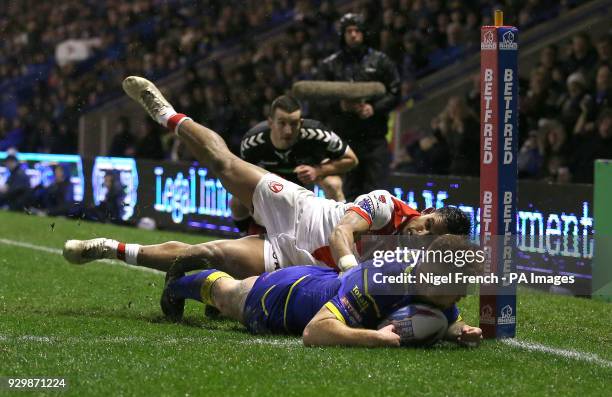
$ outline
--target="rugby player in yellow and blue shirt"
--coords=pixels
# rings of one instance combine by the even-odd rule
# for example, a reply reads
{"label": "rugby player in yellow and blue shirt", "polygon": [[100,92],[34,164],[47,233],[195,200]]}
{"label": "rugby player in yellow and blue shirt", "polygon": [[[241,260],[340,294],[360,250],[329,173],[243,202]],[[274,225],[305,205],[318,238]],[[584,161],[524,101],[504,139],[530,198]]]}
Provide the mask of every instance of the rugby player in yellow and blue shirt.
{"label": "rugby player in yellow and blue shirt", "polygon": [[[430,263],[420,263],[415,268],[405,263],[387,263],[381,267],[374,266],[372,262],[365,262],[340,276],[332,269],[313,266],[297,266],[278,270],[242,280],[236,280],[227,274],[213,269],[175,279],[166,285],[161,301],[162,309],[166,315],[176,320],[182,317],[185,299],[194,299],[217,307],[223,315],[241,322],[253,334],[289,334],[302,335],[304,344],[311,346],[334,345],[365,346],[400,346],[400,336],[395,332],[392,324],[379,329],[378,325],[390,314],[400,308],[413,303],[429,304],[439,308],[449,322],[446,338],[468,346],[478,344],[483,336],[480,328],[468,326],[462,320],[455,303],[465,296],[465,286],[441,287],[430,285],[398,285],[376,282],[384,276],[405,273],[432,272],[436,274],[446,274],[459,270],[454,264]],[[462,236],[445,235],[438,238],[429,246],[430,250],[449,250],[472,249]],[[460,268],[462,273],[477,273],[479,264],[473,263]]]}

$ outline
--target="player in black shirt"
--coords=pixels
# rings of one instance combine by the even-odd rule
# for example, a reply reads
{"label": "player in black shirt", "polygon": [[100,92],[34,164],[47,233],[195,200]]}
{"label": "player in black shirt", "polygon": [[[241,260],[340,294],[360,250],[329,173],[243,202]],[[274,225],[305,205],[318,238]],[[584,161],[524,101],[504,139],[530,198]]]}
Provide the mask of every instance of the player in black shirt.
{"label": "player in black shirt", "polygon": [[[358,162],[356,155],[341,138],[317,120],[301,119],[301,108],[299,102],[291,96],[284,95],[275,99],[271,104],[270,117],[252,128],[244,135],[241,143],[240,154],[243,159],[304,187],[310,188],[317,183],[325,192],[326,197],[339,201],[345,201],[340,176],[356,166]],[[248,210],[234,198],[232,202],[232,213],[238,228],[245,229],[250,222]]]}

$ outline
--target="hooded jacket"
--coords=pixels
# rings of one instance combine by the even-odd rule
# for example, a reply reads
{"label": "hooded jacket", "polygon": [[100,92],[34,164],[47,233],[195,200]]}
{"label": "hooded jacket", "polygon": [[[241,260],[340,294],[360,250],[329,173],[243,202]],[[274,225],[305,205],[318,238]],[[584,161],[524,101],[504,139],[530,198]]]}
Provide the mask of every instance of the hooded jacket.
{"label": "hooded jacket", "polygon": [[373,106],[374,115],[368,119],[362,120],[355,114],[342,111],[338,102],[330,104],[325,104],[324,118],[341,137],[351,141],[359,140],[360,141],[385,137],[387,130],[388,113],[400,102],[400,78],[396,66],[386,54],[363,45],[355,48],[349,48],[344,42],[344,32],[347,26],[356,25],[365,34],[361,22],[341,23],[340,39],[341,43],[341,49],[325,59],[320,64],[317,71],[317,79],[328,81],[353,81],[357,82],[378,81],[384,84],[387,92],[384,96],[366,101]]}

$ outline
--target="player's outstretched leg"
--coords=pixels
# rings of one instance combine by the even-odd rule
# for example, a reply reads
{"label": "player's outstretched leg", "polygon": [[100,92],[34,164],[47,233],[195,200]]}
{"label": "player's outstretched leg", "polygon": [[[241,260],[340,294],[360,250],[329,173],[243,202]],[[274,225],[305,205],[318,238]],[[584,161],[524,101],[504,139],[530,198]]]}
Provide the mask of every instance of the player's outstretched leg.
{"label": "player's outstretched leg", "polygon": [[250,277],[244,280],[237,280],[227,274],[216,269],[211,269],[197,273],[167,280],[160,303],[163,312],[171,321],[180,321],[183,315],[185,300],[190,299],[202,302],[215,307],[225,316],[242,322],[244,302],[257,277]]}
{"label": "player's outstretched leg", "polygon": [[215,267],[241,278],[260,274],[264,272],[264,240],[256,236],[250,236],[235,240],[218,240],[200,244],[192,245],[176,241],[171,241],[160,244],[150,245],[128,244],[106,238],[99,238],[88,240],[69,240],[64,244],[63,254],[67,261],[76,264],[82,264],[101,259],[116,259],[124,261],[129,264],[147,267],[170,273],[183,273],[198,269]]}
{"label": "player's outstretched leg", "polygon": [[200,163],[208,168],[219,178],[226,189],[245,203],[251,206],[253,193],[257,184],[266,171],[235,156],[228,148],[222,137],[215,132],[195,122],[184,114],[177,113],[172,106],[164,97],[154,84],[148,80],[137,76],[129,76],[123,82],[124,91],[134,100],[139,103],[154,120],[175,132],[183,140]]}

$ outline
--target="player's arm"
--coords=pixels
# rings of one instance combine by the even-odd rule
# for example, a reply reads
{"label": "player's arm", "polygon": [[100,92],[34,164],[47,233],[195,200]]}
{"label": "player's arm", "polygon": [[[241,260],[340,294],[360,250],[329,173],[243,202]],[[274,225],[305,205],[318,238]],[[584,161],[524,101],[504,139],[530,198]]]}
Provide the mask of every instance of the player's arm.
{"label": "player's arm", "polygon": [[323,137],[318,136],[310,141],[313,145],[311,150],[323,153],[328,160],[320,164],[312,166],[310,165],[299,165],[295,170],[300,181],[305,184],[315,183],[328,176],[344,174],[354,168],[358,163],[358,159],[356,155],[338,135],[328,129],[321,123],[316,123],[311,126],[323,132]]}
{"label": "player's arm", "polygon": [[378,330],[373,330],[352,328],[347,325],[332,312],[326,305],[322,307],[312,320],[307,325],[303,333],[303,342],[305,346],[339,346],[337,345],[350,346],[379,347],[385,346],[396,347],[400,346],[400,337],[393,331],[393,324]]}
{"label": "player's arm", "polygon": [[358,159],[356,155],[350,147],[347,147],[345,153],[337,159],[333,159],[324,163],[323,163],[318,166],[319,170],[318,174],[319,178],[323,178],[327,176],[334,175],[338,175],[346,173],[358,165]]}
{"label": "player's arm", "polygon": [[337,264],[341,271],[345,271],[358,265],[357,260],[353,254],[352,248],[356,237],[369,230],[370,224],[360,215],[353,211],[347,211],[343,217],[333,230],[330,237],[329,244]]}
{"label": "player's arm", "polygon": [[459,320],[449,325],[445,338],[446,340],[455,342],[461,345],[471,347],[475,347],[479,345],[482,339],[482,331],[480,328],[467,325],[464,321]]}
{"label": "player's arm", "polygon": [[394,220],[394,213],[395,205],[393,201],[393,197],[386,191],[382,190],[377,190],[357,197],[354,204],[347,210],[344,216],[333,230],[330,237],[329,244],[333,256],[341,271],[345,271],[358,265],[357,261],[353,253],[353,246],[357,237],[369,230],[380,230]]}
{"label": "player's arm", "polygon": [[305,165],[300,165],[295,168],[294,172],[296,172],[298,179],[304,184],[314,183],[328,176],[344,174],[356,166],[358,162],[356,155],[348,146],[347,149],[343,155],[337,159],[333,159],[315,166]]}

